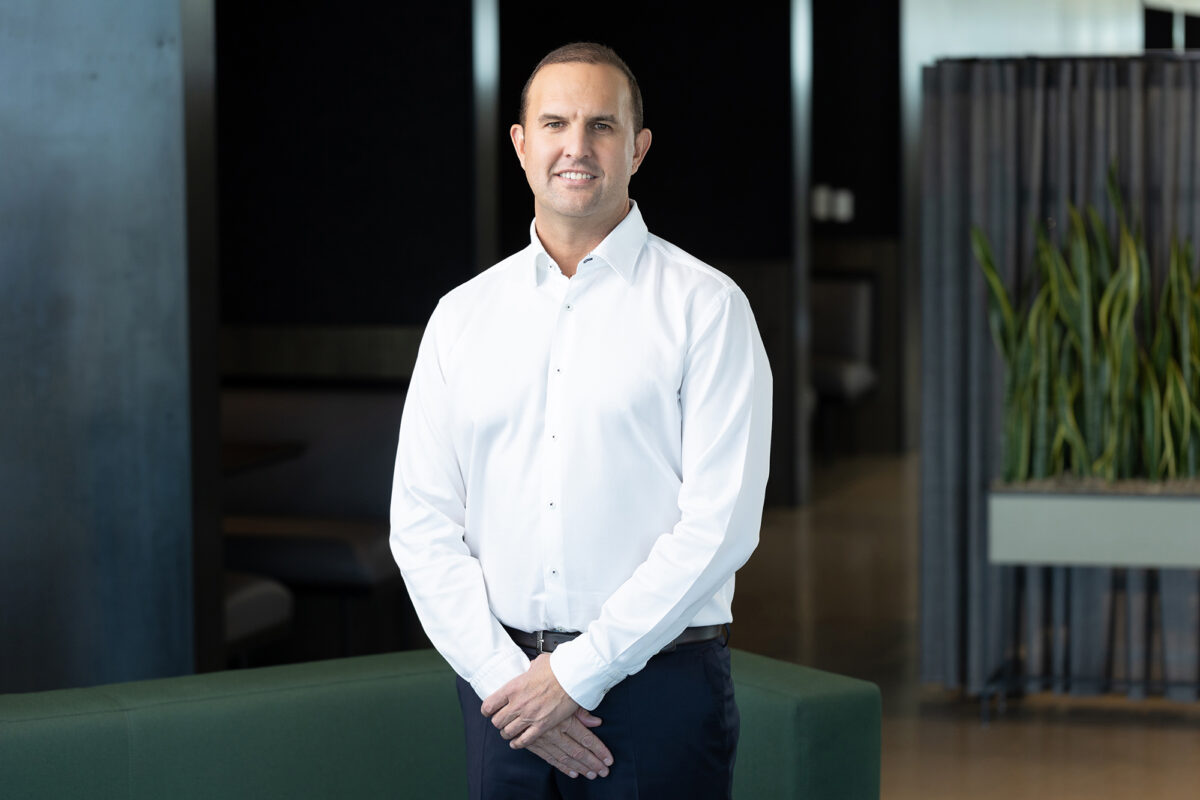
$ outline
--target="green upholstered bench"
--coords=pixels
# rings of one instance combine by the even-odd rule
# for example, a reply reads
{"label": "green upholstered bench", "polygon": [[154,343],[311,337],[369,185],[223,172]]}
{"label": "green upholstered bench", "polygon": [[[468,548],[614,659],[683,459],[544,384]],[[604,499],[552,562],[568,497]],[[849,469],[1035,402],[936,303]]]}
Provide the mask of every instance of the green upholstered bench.
{"label": "green upholstered bench", "polygon": [[[238,798],[464,798],[465,772],[460,716],[451,671],[434,651],[415,651],[85,688],[0,696],[0,795],[10,799],[71,797],[139,799]],[[733,670],[742,723],[734,795],[751,800],[782,798],[878,798],[880,768],[880,697],[875,685],[734,650]]]}

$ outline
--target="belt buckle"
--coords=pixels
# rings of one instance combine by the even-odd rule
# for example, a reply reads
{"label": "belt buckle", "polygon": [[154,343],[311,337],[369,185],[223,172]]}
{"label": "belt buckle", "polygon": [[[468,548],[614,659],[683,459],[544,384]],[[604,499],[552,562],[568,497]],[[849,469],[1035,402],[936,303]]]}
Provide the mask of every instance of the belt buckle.
{"label": "belt buckle", "polygon": [[536,633],[536,651],[540,654],[545,653],[544,646],[544,630],[538,630]]}

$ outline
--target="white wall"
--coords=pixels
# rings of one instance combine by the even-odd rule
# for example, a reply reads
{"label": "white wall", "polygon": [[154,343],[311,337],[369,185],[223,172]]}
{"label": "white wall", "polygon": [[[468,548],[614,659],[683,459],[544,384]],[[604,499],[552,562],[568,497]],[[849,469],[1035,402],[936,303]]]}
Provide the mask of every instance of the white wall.
{"label": "white wall", "polygon": [[934,0],[901,0],[901,23],[902,98],[906,132],[919,122],[920,69],[943,57],[1036,55],[1046,56],[1141,53],[1143,45],[1143,8],[1138,0]]}

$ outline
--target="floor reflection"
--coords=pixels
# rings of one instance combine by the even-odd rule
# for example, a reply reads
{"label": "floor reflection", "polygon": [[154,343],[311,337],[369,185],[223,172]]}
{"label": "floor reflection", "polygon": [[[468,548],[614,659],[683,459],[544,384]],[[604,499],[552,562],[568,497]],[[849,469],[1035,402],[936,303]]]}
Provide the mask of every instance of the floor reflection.
{"label": "floor reflection", "polygon": [[887,800],[946,798],[1195,798],[1200,777],[1200,706],[1155,700],[1137,703],[1118,697],[1083,699],[1040,694],[1010,705],[1006,714],[984,726],[980,721],[978,704],[956,693],[918,683],[919,459],[914,456],[841,458],[814,473],[814,503],[802,509],[767,509],[759,548],[736,578],[734,644],[740,648],[877,682],[883,693],[883,797]]}

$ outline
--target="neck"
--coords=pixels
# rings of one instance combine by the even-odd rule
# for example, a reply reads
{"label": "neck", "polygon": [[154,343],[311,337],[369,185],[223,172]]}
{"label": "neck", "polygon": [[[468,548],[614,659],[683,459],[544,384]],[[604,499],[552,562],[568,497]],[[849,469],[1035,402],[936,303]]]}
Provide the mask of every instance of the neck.
{"label": "neck", "polygon": [[584,220],[551,214],[541,213],[542,209],[536,209],[535,227],[538,237],[547,253],[566,277],[573,277],[580,261],[606,238],[624,218],[631,208],[628,199],[618,216],[614,218],[598,221]]}

